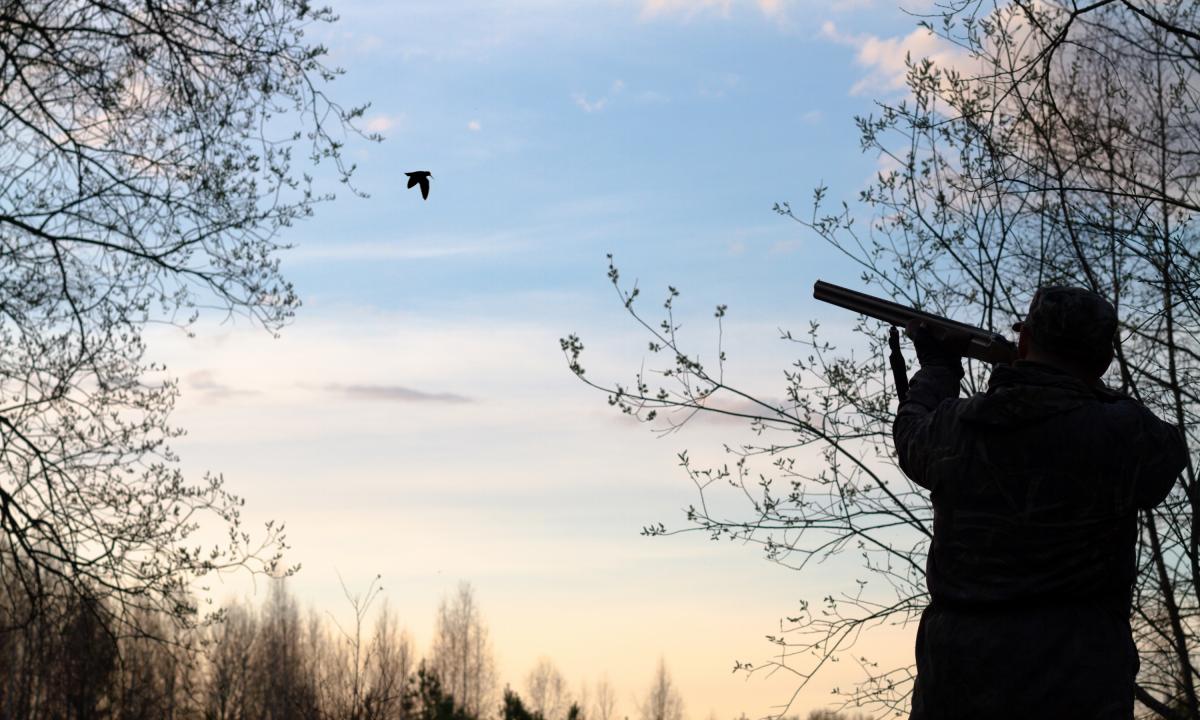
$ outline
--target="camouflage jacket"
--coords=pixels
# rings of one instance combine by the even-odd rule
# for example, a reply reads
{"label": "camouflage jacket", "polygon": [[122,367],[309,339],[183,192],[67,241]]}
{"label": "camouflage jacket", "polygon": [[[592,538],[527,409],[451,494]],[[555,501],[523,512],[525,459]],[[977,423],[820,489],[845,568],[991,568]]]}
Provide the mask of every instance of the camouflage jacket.
{"label": "camouflage jacket", "polygon": [[[1185,439],[1177,427],[1161,421],[1143,405],[1098,383],[1095,387],[1049,365],[1023,360],[995,367],[986,392],[959,399],[960,368],[929,366],[916,372],[892,428],[900,466],[909,478],[930,492],[935,518],[926,575],[931,601],[918,629],[916,686],[912,718],[989,717],[986,705],[1025,717],[1040,715],[1065,694],[1077,701],[1081,692],[1095,702],[1087,717],[1130,717],[1137,656],[1129,634],[1130,591],[1136,578],[1137,511],[1162,502],[1188,461]],[[1063,686],[1045,667],[1077,668]],[[1075,704],[1058,708],[1071,714],[1083,708]]]}

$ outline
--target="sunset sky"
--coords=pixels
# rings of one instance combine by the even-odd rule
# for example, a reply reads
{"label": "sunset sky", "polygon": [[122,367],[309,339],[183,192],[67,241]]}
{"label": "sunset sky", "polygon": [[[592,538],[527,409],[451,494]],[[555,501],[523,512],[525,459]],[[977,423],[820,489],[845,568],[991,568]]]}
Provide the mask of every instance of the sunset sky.
{"label": "sunset sky", "polygon": [[[701,533],[645,539],[639,529],[655,521],[679,528],[696,493],[675,456],[686,448],[696,459],[722,460],[721,444],[749,437],[744,426],[703,420],[665,437],[627,420],[569,372],[557,341],[572,331],[582,336],[589,377],[629,383],[642,360],[648,337],[626,314],[605,275],[610,252],[626,280],[637,280],[652,321],[669,284],[681,290],[677,305],[685,344],[711,359],[717,343],[713,306],[728,304],[724,333],[729,382],[767,397],[780,396],[794,349],[779,340],[779,328],[803,331],[815,317],[830,340],[846,339],[854,318],[811,300],[815,279],[856,286],[859,271],[812,233],[770,210],[777,200],[805,209],[817,184],[829,184],[831,201],[852,200],[880,166],[877,158],[861,154],[852,117],[901,92],[905,51],[918,56],[947,52],[915,27],[923,5],[888,1],[546,0],[332,2],[341,21],[313,31],[345,73],[328,91],[344,105],[372,102],[362,125],[387,137],[380,145],[351,138],[346,154],[360,166],[354,182],[370,199],[345,192],[281,239],[295,244],[283,263],[305,304],[279,340],[241,320],[201,322],[196,339],[156,330],[150,352],[181,379],[183,394],[173,420],[190,434],[176,445],[193,480],[214,469],[247,501],[247,521],[286,520],[292,547],[287,559],[304,565],[291,587],[302,603],[343,618],[347,610],[337,575],[361,591],[380,573],[386,597],[425,654],[437,604],[461,579],[472,582],[491,634],[501,679],[519,689],[539,656],[552,658],[576,690],[606,674],[618,691],[618,717],[632,716],[661,655],[682,691],[689,720],[762,717],[790,698],[794,677],[732,674],[734,660],[763,661],[773,649],[764,639],[800,601],[852,589],[855,557],[793,572],[767,562],[756,547],[714,543]],[[858,676],[848,661],[818,677],[791,709],[799,715],[830,703],[830,688]],[[915,624],[863,642],[880,661],[904,664],[910,656]],[[429,201],[404,188],[407,170],[433,171]],[[235,576],[217,594],[261,600],[264,591]]]}

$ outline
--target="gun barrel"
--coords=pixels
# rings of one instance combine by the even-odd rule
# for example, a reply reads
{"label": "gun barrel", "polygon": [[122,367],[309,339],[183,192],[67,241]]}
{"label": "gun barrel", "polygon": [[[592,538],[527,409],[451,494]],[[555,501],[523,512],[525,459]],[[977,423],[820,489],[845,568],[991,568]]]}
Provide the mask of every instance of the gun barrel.
{"label": "gun barrel", "polygon": [[965,355],[989,363],[1010,363],[1015,359],[1016,349],[1013,343],[997,333],[922,311],[823,281],[817,280],[814,286],[813,298],[901,327],[914,319],[921,320],[931,325],[966,333],[971,338]]}

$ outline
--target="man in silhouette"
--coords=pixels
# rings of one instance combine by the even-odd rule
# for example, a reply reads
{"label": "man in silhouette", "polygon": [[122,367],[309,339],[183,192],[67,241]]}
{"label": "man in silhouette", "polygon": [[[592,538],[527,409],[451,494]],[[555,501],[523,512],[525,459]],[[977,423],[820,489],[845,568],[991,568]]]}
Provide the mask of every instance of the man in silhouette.
{"label": "man in silhouette", "polygon": [[1142,404],[1104,385],[1100,379],[1112,361],[1118,315],[1106,299],[1082,288],[1044,287],[1035,293],[1025,320],[1012,326],[1019,334],[1017,361],[994,366],[986,393],[958,398],[965,338],[941,335],[915,321],[906,328],[921,364],[899,409],[893,431],[900,467],[916,483],[929,491],[935,515],[926,575],[931,600],[920,621],[916,643],[917,674],[912,697],[912,720],[1075,718],[1098,720],[1133,718],[1134,681],[1140,661],[1128,625],[1136,572],[1137,512],[1162,502],[1187,462],[1187,447],[1180,429],[1160,420]]}

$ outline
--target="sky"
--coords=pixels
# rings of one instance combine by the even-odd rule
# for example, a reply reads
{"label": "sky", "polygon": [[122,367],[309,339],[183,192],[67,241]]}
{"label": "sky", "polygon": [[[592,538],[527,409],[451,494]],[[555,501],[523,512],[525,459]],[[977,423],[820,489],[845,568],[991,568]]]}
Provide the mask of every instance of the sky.
{"label": "sky", "polygon": [[[310,30],[345,74],[326,90],[342,104],[372,103],[361,124],[387,138],[378,145],[351,137],[345,152],[359,166],[353,182],[369,199],[346,192],[286,233],[283,266],[304,304],[278,339],[243,319],[205,318],[193,338],[156,329],[149,348],[181,381],[183,393],[172,420],[189,434],[176,445],[187,473],[222,472],[229,488],[245,497],[247,522],[286,521],[290,562],[303,565],[290,586],[302,604],[343,619],[350,612],[338,578],[359,592],[379,573],[389,603],[424,654],[438,602],[464,580],[471,582],[490,632],[501,680],[519,690],[539,657],[551,657],[575,691],[606,675],[617,690],[617,717],[634,716],[660,656],[665,660],[693,720],[767,716],[792,697],[796,677],[734,674],[734,662],[767,660],[773,649],[764,639],[799,602],[850,589],[857,572],[852,557],[796,572],[767,562],[756,547],[714,543],[701,534],[643,538],[647,523],[685,527],[684,510],[697,496],[676,455],[723,462],[722,444],[750,438],[744,426],[701,419],[666,437],[625,418],[569,372],[558,339],[579,333],[589,378],[628,383],[644,358],[648,336],[625,312],[606,275],[609,252],[627,282],[637,281],[652,321],[669,284],[681,291],[676,306],[685,344],[711,359],[717,350],[716,304],[728,304],[722,338],[730,383],[765,397],[781,396],[794,349],[779,340],[779,328],[805,330],[812,318],[848,350],[853,319],[810,298],[815,279],[856,286],[859,272],[838,250],[771,208],[779,200],[806,209],[816,185],[827,184],[832,202],[852,201],[879,168],[879,158],[861,154],[853,118],[902,93],[904,54],[944,56],[947,51],[915,26],[922,4],[872,0],[813,2],[781,0],[544,0],[357,2],[333,0],[339,22]],[[858,675],[849,661],[818,676],[790,707],[797,715],[831,704],[830,689]],[[900,666],[910,661],[914,626],[882,629],[865,642],[876,658]],[[215,591],[260,602],[266,585],[231,575]],[[434,173],[429,199],[404,187],[409,169]]]}

